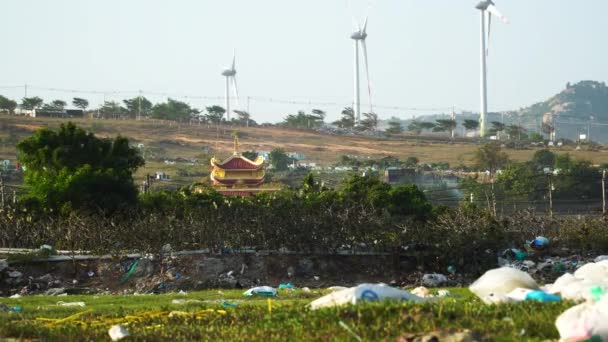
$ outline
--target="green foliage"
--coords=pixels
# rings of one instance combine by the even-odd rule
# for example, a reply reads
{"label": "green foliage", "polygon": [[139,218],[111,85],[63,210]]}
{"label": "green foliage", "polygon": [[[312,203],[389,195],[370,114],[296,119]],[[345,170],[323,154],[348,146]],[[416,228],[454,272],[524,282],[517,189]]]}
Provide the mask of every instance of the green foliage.
{"label": "green foliage", "polygon": [[519,125],[508,125],[505,129],[506,132],[509,137],[509,139],[514,140],[514,139],[521,140],[522,136],[525,135],[525,129]]}
{"label": "green foliage", "polygon": [[21,104],[21,108],[27,110],[31,110],[40,108],[43,104],[43,100],[39,97],[24,97]]}
{"label": "green foliage", "polygon": [[223,116],[225,115],[226,111],[223,107],[215,105],[207,107],[206,108],[206,112],[205,117],[207,121],[211,123],[218,124],[222,121]]}
{"label": "green foliage", "polygon": [[289,114],[283,121],[282,125],[286,127],[303,129],[308,128],[315,128],[322,127],[324,123],[325,112],[317,109],[313,109],[312,114],[307,114],[303,111],[299,111],[297,114]]}
{"label": "green foliage", "polygon": [[109,118],[119,118],[123,116],[126,112],[126,109],[119,104],[118,102],[112,101],[106,101],[103,105],[99,110],[99,112],[102,117]]}
{"label": "green foliage", "polygon": [[151,102],[147,98],[142,96],[137,97],[123,100],[125,106],[127,111],[133,119],[138,115],[144,116],[148,116],[151,114],[153,106]]}
{"label": "green foliage", "polygon": [[277,171],[283,171],[288,170],[288,166],[294,161],[289,157],[283,149],[279,148],[274,148],[269,154],[269,162],[272,167]]}
{"label": "green foliage", "polygon": [[245,151],[241,154],[246,158],[253,161],[258,157],[258,153],[254,151]]}
{"label": "green foliage", "polygon": [[488,132],[493,135],[496,135],[505,130],[505,124],[500,122],[494,121],[492,122],[491,123],[491,127]]}
{"label": "green foliage", "polygon": [[375,131],[378,125],[378,115],[375,113],[363,113],[363,117],[364,117],[361,121],[360,129],[366,131]]}
{"label": "green foliage", "polygon": [[17,105],[16,101],[9,99],[1,95],[0,96],[0,110],[5,110],[12,114],[16,108],[18,106]]}
{"label": "green foliage", "polygon": [[475,165],[478,169],[483,170],[488,170],[492,173],[501,168],[507,164],[509,160],[508,155],[501,149],[500,145],[496,144],[486,144],[478,149],[475,153],[474,158]]}
{"label": "green foliage", "polygon": [[434,128],[435,127],[435,123],[429,122],[425,122],[413,121],[408,125],[407,129],[410,133],[411,132],[418,134],[425,130],[430,130]]}
{"label": "green foliage", "polygon": [[552,168],[555,166],[556,160],[556,155],[552,152],[546,149],[542,149],[535,152],[532,159],[532,163],[533,163],[541,168]]}
{"label": "green foliage", "polygon": [[465,121],[464,119],[463,126],[464,126],[466,130],[476,130],[479,126],[479,122],[478,120],[466,119]]}
{"label": "green foliage", "polygon": [[73,106],[80,109],[84,111],[89,105],[89,101],[83,98],[81,98],[75,97],[74,99],[73,97],[72,104]]}
{"label": "green foliage", "polygon": [[448,119],[440,119],[436,120],[436,123],[432,130],[435,132],[451,132],[457,127],[457,123],[456,120]]}
{"label": "green foliage", "polygon": [[66,108],[64,107],[68,104],[65,101],[61,100],[55,100],[48,104],[43,105],[42,109],[46,111],[62,111]]}
{"label": "green foliage", "polygon": [[348,129],[352,129],[355,125],[355,118],[354,111],[352,107],[345,107],[342,111],[340,120],[333,122],[333,124],[341,128]]}
{"label": "green foliage", "polygon": [[194,115],[200,113],[195,109],[191,108],[187,103],[169,98],[166,102],[162,103],[158,103],[153,106],[151,110],[152,112],[151,116],[156,119],[161,119],[177,121],[187,121]]}
{"label": "green foliage", "polygon": [[403,128],[400,121],[396,118],[392,118],[388,123],[389,127],[385,130],[386,133],[390,135],[397,135],[402,133],[404,129]]}
{"label": "green foliage", "polygon": [[45,210],[57,211],[61,209],[112,210],[135,202],[137,191],[133,184],[132,173],[144,163],[137,150],[130,147],[127,139],[119,136],[113,140],[96,138],[92,133],[88,133],[71,123],[61,125],[57,132],[46,128],[35,131],[33,135],[19,143],[17,147],[20,154],[19,159],[26,168],[24,181],[28,188],[26,199],[37,201]]}

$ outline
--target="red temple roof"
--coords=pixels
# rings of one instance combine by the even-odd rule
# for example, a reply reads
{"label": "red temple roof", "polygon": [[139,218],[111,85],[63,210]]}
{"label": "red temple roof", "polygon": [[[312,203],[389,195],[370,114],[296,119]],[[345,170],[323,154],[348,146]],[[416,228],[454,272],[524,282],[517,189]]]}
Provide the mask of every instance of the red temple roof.
{"label": "red temple roof", "polygon": [[256,161],[252,161],[240,155],[234,155],[222,162],[215,161],[217,160],[212,160],[212,166],[216,166],[222,169],[227,170],[260,170],[263,166],[263,158],[257,157]]}

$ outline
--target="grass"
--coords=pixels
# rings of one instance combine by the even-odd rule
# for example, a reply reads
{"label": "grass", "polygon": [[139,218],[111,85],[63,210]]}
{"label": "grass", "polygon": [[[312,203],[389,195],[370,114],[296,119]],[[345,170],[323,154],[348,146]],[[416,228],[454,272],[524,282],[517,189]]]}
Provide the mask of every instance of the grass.
{"label": "grass", "polygon": [[[241,291],[225,290],[222,295],[216,290],[189,293],[185,296],[176,294],[130,296],[112,295],[93,295],[60,297],[30,296],[19,299],[1,299],[0,303],[21,306],[23,311],[16,313],[0,313],[0,337],[65,341],[70,340],[107,340],[107,330],[114,324],[125,324],[134,339],[149,340],[261,341],[355,341],[354,337],[341,326],[340,320],[364,341],[393,341],[404,334],[452,330],[456,331],[471,330],[486,338],[498,341],[530,340],[539,341],[559,338],[554,326],[555,318],[568,307],[571,303],[523,303],[511,305],[489,306],[482,303],[466,289],[450,289],[455,298],[446,298],[433,303],[418,304],[389,302],[371,303],[312,311],[307,308],[308,303],[326,291],[301,292],[280,292],[279,297],[271,300],[271,311],[266,298],[243,297]],[[83,301],[87,307],[65,307],[56,305],[58,301],[70,302]],[[172,304],[173,299],[199,300],[183,305]],[[236,308],[226,308],[221,305],[224,300],[239,303]]]}

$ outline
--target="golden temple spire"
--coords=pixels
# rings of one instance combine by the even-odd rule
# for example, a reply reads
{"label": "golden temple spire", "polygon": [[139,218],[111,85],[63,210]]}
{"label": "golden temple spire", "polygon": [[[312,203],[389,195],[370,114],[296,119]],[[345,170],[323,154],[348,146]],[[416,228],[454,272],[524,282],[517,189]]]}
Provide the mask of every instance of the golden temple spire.
{"label": "golden temple spire", "polygon": [[232,134],[234,138],[234,155],[240,155],[240,144],[238,135],[238,131],[237,131]]}

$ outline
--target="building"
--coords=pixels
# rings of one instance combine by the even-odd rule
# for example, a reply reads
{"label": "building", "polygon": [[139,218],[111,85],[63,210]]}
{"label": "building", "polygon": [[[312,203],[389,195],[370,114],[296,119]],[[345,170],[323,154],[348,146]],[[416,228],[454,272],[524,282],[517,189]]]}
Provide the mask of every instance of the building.
{"label": "building", "polygon": [[212,184],[217,191],[225,195],[235,195],[244,196],[254,194],[261,191],[259,188],[264,182],[265,177],[264,158],[259,156],[253,161],[241,155],[239,148],[239,143],[238,138],[235,138],[233,155],[223,161],[214,157],[211,160],[211,170],[210,179]]}
{"label": "building", "polygon": [[406,168],[388,167],[390,168],[385,169],[384,175],[384,179],[386,183],[398,183],[406,179],[410,178],[410,179],[416,176],[416,169]]}

